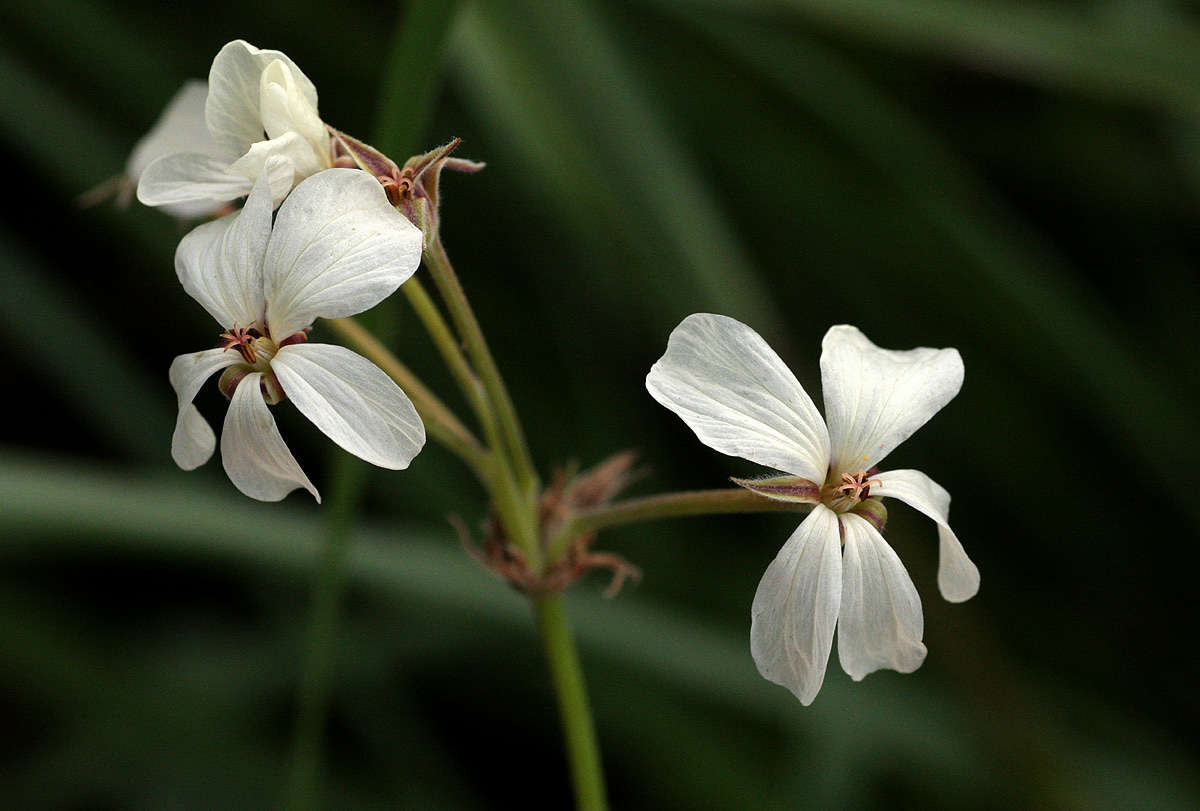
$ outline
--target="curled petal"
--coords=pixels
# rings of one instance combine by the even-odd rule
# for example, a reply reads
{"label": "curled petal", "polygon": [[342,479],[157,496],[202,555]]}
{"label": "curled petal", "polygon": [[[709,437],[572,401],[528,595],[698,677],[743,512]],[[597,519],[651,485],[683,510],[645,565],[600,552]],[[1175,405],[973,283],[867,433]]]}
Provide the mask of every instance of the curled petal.
{"label": "curled petal", "polygon": [[232,172],[228,160],[197,153],[184,152],[165,155],[150,163],[141,174],[137,191],[138,200],[148,206],[225,203],[248,194],[253,186],[253,178]]}
{"label": "curled petal", "polygon": [[172,458],[183,470],[191,470],[208,461],[215,447],[215,436],[211,428],[195,408],[192,402],[205,381],[214,373],[235,363],[238,358],[235,353],[228,353],[222,349],[211,349],[176,357],[170,367],[169,380],[177,396],[179,410],[171,448]]}
{"label": "curled petal", "polygon": [[289,398],[297,408],[330,438],[347,451],[375,465],[396,470],[405,469],[423,446],[425,439],[424,426],[414,407],[402,390],[373,363],[340,345],[298,344],[283,347],[272,361],[272,368]]}
{"label": "curled petal", "polygon": [[839,659],[845,672],[857,681],[878,669],[887,668],[906,673],[916,670],[924,661],[926,649],[922,642],[923,618],[919,596],[905,568],[890,546],[868,521],[850,512],[840,516],[844,534],[843,578],[838,638]]}
{"label": "curled petal", "polygon": [[318,173],[299,184],[280,208],[265,259],[264,279],[271,335],[278,342],[311,324],[316,317],[344,317],[364,311],[388,296],[415,272],[421,260],[422,233],[388,203],[384,190],[376,180],[365,172],[351,169],[331,169]]}
{"label": "curled petal", "polygon": [[221,452],[224,469],[232,482],[245,495],[263,501],[279,501],[298,486],[307,489],[319,503],[320,496],[284,443],[260,389],[261,373],[255,372],[244,377],[235,390],[227,412],[221,438]]}
{"label": "curled petal", "polygon": [[980,582],[979,570],[970,559],[948,523],[950,496],[948,492],[925,474],[916,470],[894,470],[874,475],[873,495],[896,498],[921,512],[938,524],[939,550],[938,587],[944,598],[952,602],[962,602],[977,594]]}
{"label": "curled petal", "polygon": [[261,83],[263,71],[273,62],[279,60],[290,70],[296,91],[315,110],[317,106],[317,92],[312,83],[284,53],[273,50],[261,50],[241,40],[235,40],[225,45],[213,60],[209,75],[209,90],[205,113],[208,128],[214,140],[235,154],[244,154],[252,144],[263,140],[264,134],[261,106]]}
{"label": "curled petal", "polygon": [[262,319],[265,305],[263,298],[262,264],[271,230],[272,203],[267,179],[264,175],[256,184],[245,205],[241,210],[214,221],[197,226],[182,239],[175,254],[176,273],[185,290],[195,299],[225,328],[239,327],[246,328]]}
{"label": "curled petal", "polygon": [[257,179],[265,173],[269,179],[274,206],[278,206],[286,197],[296,183],[326,167],[308,142],[296,132],[287,132],[274,139],[260,141],[251,146],[247,152],[228,167],[230,173]]}
{"label": "curled petal", "polygon": [[789,689],[805,705],[811,704],[822,685],[838,616],[842,587],[842,565],[837,515],[822,505],[818,505],[786,542],[761,579],[752,606],[751,653],[762,677]]}
{"label": "curled petal", "polygon": [[648,391],[658,402],[681,417],[703,443],[723,453],[743,458],[819,483],[825,481],[829,457],[829,441],[825,426],[812,401],[780,358],[754,330],[732,318],[710,314],[695,314],[687,317],[671,334],[666,353],[653,366],[645,381]]}
{"label": "curled petal", "polygon": [[269,138],[273,139],[287,132],[297,132],[316,149],[329,153],[329,134],[317,111],[316,107],[302,92],[296,80],[295,75],[282,60],[273,60],[263,71],[260,82],[260,99],[263,128]]}
{"label": "curled petal", "polygon": [[963,365],[957,350],[924,348],[902,351],[885,350],[876,346],[855,327],[840,324],[831,328],[824,337],[821,364],[825,411],[832,448],[832,468],[834,473],[848,473],[870,469],[927,421],[959,392],[963,379]]}

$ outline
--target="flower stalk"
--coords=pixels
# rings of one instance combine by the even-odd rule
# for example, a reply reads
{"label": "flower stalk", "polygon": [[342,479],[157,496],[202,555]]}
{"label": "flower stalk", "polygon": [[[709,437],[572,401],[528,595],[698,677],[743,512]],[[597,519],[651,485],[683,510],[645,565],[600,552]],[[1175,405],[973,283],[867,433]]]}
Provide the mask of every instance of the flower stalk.
{"label": "flower stalk", "polygon": [[743,488],[729,488],[668,493],[636,498],[597,507],[574,514],[556,535],[550,545],[549,559],[554,560],[565,550],[571,539],[581,534],[612,527],[667,518],[722,514],[769,512],[795,512],[811,510],[812,504],[782,501],[766,498]]}
{"label": "flower stalk", "polygon": [[516,410],[480,327],[439,236],[435,237],[423,253],[425,261],[480,377],[498,420],[505,445],[504,450],[511,462],[518,489],[531,511],[536,498],[539,482]]}

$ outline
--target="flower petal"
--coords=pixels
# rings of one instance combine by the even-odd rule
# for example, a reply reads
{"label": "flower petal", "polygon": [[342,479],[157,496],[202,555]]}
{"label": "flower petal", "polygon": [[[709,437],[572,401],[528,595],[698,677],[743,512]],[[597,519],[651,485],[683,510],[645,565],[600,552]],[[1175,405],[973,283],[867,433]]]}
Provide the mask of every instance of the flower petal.
{"label": "flower petal", "polygon": [[261,50],[241,40],[235,40],[225,45],[213,60],[209,75],[209,93],[206,104],[206,121],[212,137],[220,144],[239,155],[245,153],[254,143],[264,140],[264,128],[261,110],[261,78],[264,70],[275,60],[280,60],[289,68],[297,91],[315,110],[317,106],[317,93],[314,86],[297,66],[284,53],[273,50]]}
{"label": "flower petal", "polygon": [[902,351],[885,350],[877,347],[854,326],[833,326],[824,337],[821,364],[825,412],[832,445],[832,473],[849,473],[870,469],[927,421],[959,392],[963,378],[963,365],[957,350],[924,348]]}
{"label": "flower petal", "polygon": [[211,428],[191,403],[205,381],[215,372],[234,364],[238,358],[237,354],[218,348],[179,356],[174,359],[169,370],[169,380],[177,396],[179,410],[175,429],[172,439],[172,459],[184,470],[194,469],[209,459],[215,447],[215,436]]}
{"label": "flower petal", "polygon": [[257,142],[241,157],[229,166],[229,173],[257,179],[265,172],[269,176],[274,206],[278,206],[298,182],[324,168],[310,144],[298,133],[288,132],[276,138]]}
{"label": "flower petal", "polygon": [[872,495],[897,498],[929,517],[938,524],[939,544],[938,586],[944,598],[952,602],[962,602],[977,594],[980,582],[979,570],[969,558],[948,523],[950,496],[947,491],[922,472],[915,470],[893,470],[874,475],[871,490]]}
{"label": "flower petal", "polygon": [[203,154],[187,152],[166,155],[150,163],[141,174],[137,189],[138,200],[148,206],[176,205],[191,203],[225,203],[246,195],[253,186],[253,178],[230,172],[228,161]]}
{"label": "flower petal", "polygon": [[837,515],[822,505],[817,505],[784,545],[761,579],[752,606],[751,652],[762,677],[789,689],[805,705],[811,704],[822,684],[832,644],[842,591],[842,565]]}
{"label": "flower petal", "polygon": [[265,306],[263,298],[262,266],[271,230],[272,203],[267,178],[265,174],[256,184],[245,205],[240,211],[196,227],[181,240],[175,255],[176,273],[186,292],[194,298],[225,328],[246,327],[262,320]]}
{"label": "flower petal", "polygon": [[[221,165],[227,165],[238,156],[226,152],[219,147],[208,132],[204,117],[205,104],[208,91],[207,84],[199,80],[188,80],[172,98],[149,132],[135,145],[126,164],[126,174],[135,188],[145,170],[154,161],[164,156],[177,153],[193,153],[213,158]],[[167,204],[167,212],[179,218],[198,218],[216,214],[223,202],[209,199]]]}
{"label": "flower petal", "polygon": [[422,233],[388,203],[381,185],[367,173],[352,169],[332,169],[320,172],[299,184],[280,208],[266,256],[264,278],[272,338],[280,341],[309,325],[317,317],[343,317],[365,311],[389,295],[414,273],[421,259]]}
{"label": "flower petal", "polygon": [[298,133],[317,150],[329,154],[329,134],[317,111],[315,103],[311,102],[301,90],[294,73],[282,60],[274,60],[263,70],[260,80],[260,110],[263,127],[268,137],[273,139],[287,132]]}
{"label": "flower petal", "polygon": [[829,456],[829,441],[826,428],[812,401],[780,358],[754,330],[732,318],[710,314],[695,314],[687,317],[670,335],[667,351],[653,366],[645,382],[652,397],[682,418],[704,444],[725,454],[741,457],[819,483],[825,482]]}
{"label": "flower petal", "polygon": [[839,659],[844,670],[856,681],[881,668],[889,668],[904,673],[912,672],[921,666],[927,651],[921,640],[923,633],[923,617],[919,596],[906,570],[894,551],[868,521],[850,512],[840,516],[844,534],[843,583],[838,636]]}
{"label": "flower petal", "polygon": [[284,390],[296,407],[330,438],[347,451],[375,465],[396,470],[405,469],[425,444],[425,429],[409,398],[383,371],[362,356],[340,346],[317,344],[297,344],[283,347],[270,363]]}
{"label": "flower petal", "polygon": [[221,452],[224,469],[235,486],[245,495],[263,501],[280,501],[295,488],[304,487],[320,502],[320,496],[284,443],[260,389],[261,373],[247,374],[236,387],[226,415],[221,440]]}

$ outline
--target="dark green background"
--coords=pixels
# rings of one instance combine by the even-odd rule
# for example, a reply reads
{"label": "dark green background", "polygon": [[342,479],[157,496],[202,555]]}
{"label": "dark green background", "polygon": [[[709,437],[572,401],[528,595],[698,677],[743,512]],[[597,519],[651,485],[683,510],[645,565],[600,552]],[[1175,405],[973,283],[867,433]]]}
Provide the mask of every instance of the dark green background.
{"label": "dark green background", "polygon": [[[152,209],[76,208],[72,198],[113,174],[184,78],[203,76],[220,45],[235,37],[288,53],[318,86],[323,119],[355,135],[419,150],[461,135],[463,156],[488,161],[486,172],[444,180],[443,235],[511,387],[542,470],[637,447],[648,470],[632,493],[717,486],[754,466],[710,452],[644,392],[643,377],[678,321],[694,311],[720,312],[748,322],[772,344],[819,402],[819,338],[832,323],[855,323],[882,347],[957,346],[967,366],[963,392],[886,463],[925,470],[954,494],[953,525],[982,572],[982,590],[970,603],[949,606],[936,594],[934,525],[897,504],[887,531],[924,598],[928,660],[914,675],[880,672],[855,685],[834,664],[810,709],[757,676],[748,649],[749,606],[759,576],[797,522],[783,515],[678,520],[605,533],[599,543],[643,567],[642,584],[607,602],[594,575],[570,594],[616,808],[966,807],[1196,807],[1196,693],[1197,351],[1200,164],[1200,23],[1192,3],[1006,3],[897,0],[473,2],[463,5],[450,35],[433,107],[397,110],[380,134],[381,106],[412,94],[402,75],[383,93],[399,11],[393,3],[207,2],[165,13],[159,3],[0,3],[0,134],[8,192],[0,233],[0,323],[6,419],[0,437],[0,806],[11,808],[259,808],[281,801],[314,562],[326,531],[321,511],[302,492],[275,506],[241,498],[214,462],[184,474],[168,458],[175,403],[165,375],[172,356],[212,345],[216,327],[174,280],[171,256],[182,229]],[[453,512],[475,527],[486,509],[468,474],[432,445],[403,473],[372,471],[352,556],[326,743],[324,807],[470,808],[570,802],[552,697],[525,603],[463,556],[444,517]],[[465,413],[429,343],[399,296],[384,312],[398,354]],[[275,410],[288,444],[327,496],[336,455],[287,404]],[[212,386],[196,402],[217,423],[223,404]]]}

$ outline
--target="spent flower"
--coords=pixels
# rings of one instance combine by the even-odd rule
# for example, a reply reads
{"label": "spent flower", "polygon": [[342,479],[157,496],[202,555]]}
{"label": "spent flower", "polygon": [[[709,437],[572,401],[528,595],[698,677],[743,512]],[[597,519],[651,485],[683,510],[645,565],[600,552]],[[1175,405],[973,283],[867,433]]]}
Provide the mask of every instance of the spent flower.
{"label": "spent flower", "polygon": [[176,252],[176,271],[185,289],[223,328],[218,347],[176,357],[169,376],[178,397],[179,413],[172,443],[172,457],[187,471],[207,461],[215,447],[215,434],[192,403],[206,379],[222,370],[219,388],[230,401],[221,438],[222,464],[233,483],[245,494],[259,500],[277,501],[299,486],[320,497],[282,440],[268,406],[287,398],[336,444],[381,468],[404,469],[424,445],[425,429],[408,397],[386,374],[368,360],[343,347],[306,342],[314,319],[347,317],[375,306],[412,275],[421,260],[421,232],[389,204],[382,188],[373,178],[357,170],[329,169],[302,181],[280,208],[272,227],[272,200],[266,173],[260,176],[241,211],[197,227],[182,240]]}
{"label": "spent flower", "polygon": [[963,380],[963,366],[957,350],[922,348],[905,351],[881,350],[852,325],[833,326],[825,335],[820,365],[825,404],[825,419],[780,357],[749,327],[724,315],[696,314],[685,319],[670,335],[667,351],[648,373],[647,388],[655,399],[683,419],[704,445],[782,471],[787,475],[735,482],[768,498],[814,504],[813,509],[780,550],[760,581],[752,606],[751,651],[762,676],[789,689],[806,705],[813,701],[822,683],[837,625],[839,659],[844,670],[856,681],[883,667],[912,673],[925,659],[921,601],[904,566],[880,533],[887,518],[881,497],[898,498],[937,522],[939,534],[938,588],[948,601],[968,600],[978,589],[979,573],[948,524],[950,494],[919,470],[878,471],[877,464],[956,395]]}

